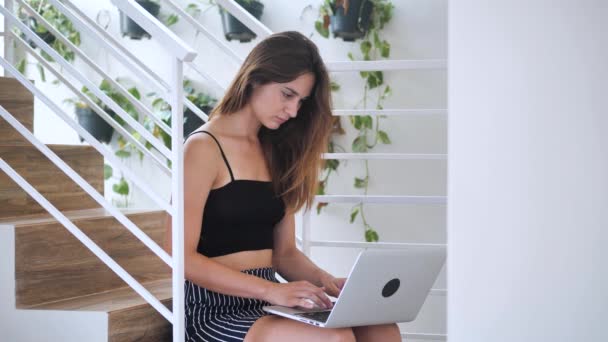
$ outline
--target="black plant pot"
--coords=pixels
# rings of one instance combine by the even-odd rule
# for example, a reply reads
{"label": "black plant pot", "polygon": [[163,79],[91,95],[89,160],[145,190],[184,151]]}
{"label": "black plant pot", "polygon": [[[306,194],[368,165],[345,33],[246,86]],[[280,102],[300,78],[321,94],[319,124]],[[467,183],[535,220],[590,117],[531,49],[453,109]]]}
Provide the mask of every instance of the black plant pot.
{"label": "black plant pot", "polygon": [[[54,35],[49,31],[42,33],[36,32],[37,22],[35,18],[31,17],[28,17],[22,22],[27,25],[29,29],[33,31],[40,38],[49,45],[52,45],[56,39]],[[25,34],[22,34],[21,37],[26,40],[31,47],[35,49],[37,46],[34,41],[26,37]]]}
{"label": "black plant pot", "polygon": [[[101,142],[108,143],[111,141],[112,136],[114,129],[96,113],[92,109],[88,107],[83,108],[77,107],[76,109],[76,113],[79,124],[88,132]],[[83,142],[84,140],[81,136],[79,141]]]}
{"label": "black plant pot", "polygon": [[[128,36],[132,39],[140,40],[143,36],[150,38],[150,34],[146,31],[134,21],[126,15],[121,11],[120,14],[120,24],[121,32],[123,36]],[[135,1],[140,5],[148,12],[155,17],[159,16],[160,6],[158,3],[144,0],[145,1]]]}
{"label": "black plant pot", "polygon": [[[234,40],[238,40],[241,42],[248,42],[257,37],[255,34],[237,19],[228,12],[224,10],[220,7],[220,12],[225,36],[228,41]],[[237,3],[243,7],[248,12],[259,20],[263,12],[264,6],[261,2],[255,1],[248,3],[237,0]]]}
{"label": "black plant pot", "polygon": [[343,6],[338,7],[330,21],[333,34],[337,38],[341,38],[345,41],[351,42],[356,40],[365,36],[366,32],[369,27],[371,15],[373,7],[373,3],[368,0],[350,0],[348,11],[345,15]]}
{"label": "black plant pot", "polygon": [[[185,137],[200,127],[205,122],[192,111],[190,109],[186,109],[184,113],[184,129],[183,133],[184,137]],[[209,114],[213,107],[204,107],[200,109],[207,114]]]}

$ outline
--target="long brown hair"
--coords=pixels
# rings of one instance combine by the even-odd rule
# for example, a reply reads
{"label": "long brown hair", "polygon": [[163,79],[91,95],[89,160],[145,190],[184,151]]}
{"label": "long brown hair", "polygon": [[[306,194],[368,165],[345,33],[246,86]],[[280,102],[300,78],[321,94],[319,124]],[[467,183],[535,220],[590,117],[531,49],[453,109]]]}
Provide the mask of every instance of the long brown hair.
{"label": "long brown hair", "polygon": [[305,205],[309,210],[317,190],[319,174],[323,163],[322,154],[326,150],[332,124],[330,82],[327,70],[314,43],[299,32],[288,31],[273,34],[262,41],[252,49],[222,99],[210,115],[228,115],[241,109],[248,103],[254,85],[263,85],[271,82],[284,83],[292,81],[302,74],[311,73],[315,76],[315,82],[310,96],[302,104],[295,118],[289,120],[274,131],[262,126],[258,134],[270,172],[275,192],[282,197],[287,208],[298,210]]}

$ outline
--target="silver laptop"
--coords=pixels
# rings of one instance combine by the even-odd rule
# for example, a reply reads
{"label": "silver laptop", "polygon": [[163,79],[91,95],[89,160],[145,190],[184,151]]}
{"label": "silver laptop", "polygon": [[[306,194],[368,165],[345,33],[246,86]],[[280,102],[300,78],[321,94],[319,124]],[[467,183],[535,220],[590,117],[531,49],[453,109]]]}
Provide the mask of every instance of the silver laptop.
{"label": "silver laptop", "polygon": [[413,321],[420,310],[446,259],[446,249],[444,245],[416,245],[398,249],[375,249],[365,250],[360,253],[335,304],[332,309],[312,309],[294,308],[279,306],[268,306],[263,308],[267,312],[321,327],[333,328]]}

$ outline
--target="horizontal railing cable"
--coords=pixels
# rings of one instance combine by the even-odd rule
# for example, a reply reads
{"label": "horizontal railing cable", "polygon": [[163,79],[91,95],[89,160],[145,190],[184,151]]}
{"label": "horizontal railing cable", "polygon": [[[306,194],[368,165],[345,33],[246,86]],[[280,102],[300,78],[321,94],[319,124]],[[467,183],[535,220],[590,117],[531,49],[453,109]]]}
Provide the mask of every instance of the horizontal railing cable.
{"label": "horizontal railing cable", "polygon": [[364,203],[387,204],[446,204],[448,199],[444,196],[414,196],[392,195],[317,195],[314,199],[315,202],[330,203]]}
{"label": "horizontal railing cable", "polygon": [[[93,37],[94,41],[102,46],[121,62],[137,75],[145,79],[146,83],[155,88],[156,92],[163,93],[170,90],[170,86],[142,63],[133,63],[139,59],[129,53],[125,53],[125,49],[118,50],[108,42],[112,42],[117,46],[122,46],[108,34],[102,34],[103,30],[93,30],[61,2],[57,0],[47,0],[60,12],[68,18],[79,31]],[[72,9],[76,9],[75,5],[69,1],[65,3]],[[84,18],[87,16],[78,10],[79,15]],[[97,27],[96,23],[93,27]]]}
{"label": "horizontal railing cable", "polygon": [[199,32],[203,33],[206,37],[218,46],[236,62],[236,64],[241,64],[243,60],[239,55],[232,50],[224,40],[217,38],[214,34],[209,31],[199,22],[172,0],[162,0],[168,4],[171,9],[177,13],[180,17],[184,19]]}
{"label": "horizontal railing cable", "polygon": [[135,175],[129,168],[125,167],[113,153],[107,149],[90,134],[70,117],[66,115],[63,111],[40,90],[36,87],[3,58],[0,58],[0,65],[11,75],[16,79],[32,93],[44,103],[54,112],[67,124],[72,128],[78,132],[78,134],[108,160],[110,164],[117,168],[142,191],[147,195],[161,208],[171,215],[173,214],[172,207],[165,201],[156,194],[150,190],[148,186]]}
{"label": "horizontal railing cable", "polygon": [[3,7],[0,5],[0,11],[4,16],[5,20],[8,20],[38,46],[48,54],[80,82],[88,88],[96,97],[102,101],[122,119],[126,122],[162,154],[168,159],[171,159],[171,152],[157,139],[138,122],[133,119],[127,112],[89,80],[85,77],[52,48],[25,25],[16,18]]}
{"label": "horizontal railing cable", "polygon": [[348,160],[446,160],[448,155],[444,154],[416,154],[394,153],[324,153],[322,156],[323,159]]}
{"label": "horizontal railing cable", "polygon": [[122,213],[109,203],[103,196],[75,171],[69,166],[58,156],[37,138],[24,126],[0,105],[0,115],[14,128],[63,172],[77,184],[97,202],[101,206],[105,209],[129,230],[135,236],[150,249],[169,266],[172,267],[172,260],[170,255]]}
{"label": "horizontal railing cable", "polygon": [[[105,46],[118,60],[130,65],[133,63],[140,68],[134,70],[137,77],[147,80],[147,85],[151,86],[156,94],[161,98],[168,103],[169,99],[168,93],[170,86],[157,74],[143,63],[112,36],[105,31],[102,27],[92,20],[81,11],[72,3],[68,1],[64,4],[71,10],[75,12],[78,16],[77,20],[81,20],[94,29],[95,39],[103,41]],[[204,116],[200,115],[200,112],[193,110],[200,118],[206,121]],[[184,101],[189,101],[185,96]],[[188,66],[193,62],[187,62]],[[111,41],[112,45],[106,43]],[[79,26],[85,25],[80,23]]]}
{"label": "horizontal railing cable", "polygon": [[362,115],[379,116],[383,115],[388,116],[422,116],[447,115],[447,109],[380,109],[333,109],[331,113],[335,116],[355,116]]}
{"label": "horizontal railing cable", "polygon": [[[139,4],[134,0],[111,0],[114,5],[118,7],[121,11],[158,41],[172,56],[183,62],[188,62],[193,60],[198,54],[178,36],[164,25],[155,17],[147,11]],[[57,0],[51,0],[49,1],[57,2]]]}
{"label": "horizontal railing cable", "polygon": [[105,79],[112,87],[129,100],[137,110],[146,115],[161,129],[165,132],[170,135],[171,130],[170,127],[157,117],[150,109],[145,106],[126,89],[119,83],[115,81],[81,50],[64,36],[23,0],[16,0],[23,8],[50,32],[58,39],[65,44],[80,58],[90,67]]}
{"label": "horizontal railing cable", "polygon": [[429,59],[427,60],[381,60],[359,61],[342,61],[326,62],[327,67],[330,72],[343,72],[366,71],[381,71],[416,70],[442,70],[447,68],[447,61],[442,59]]}
{"label": "horizontal railing cable", "polygon": [[36,53],[34,49],[18,35],[13,33],[15,40],[19,42],[23,48],[35,58],[42,65],[63,83],[68,88],[78,96],[88,106],[99,115],[110,125],[121,134],[125,139],[139,148],[143,153],[154,161],[157,165],[166,175],[171,176],[171,171],[167,166],[166,162],[157,157],[154,153],[150,152],[143,144],[136,139],[121,125],[117,122],[94,101],[88,96],[78,89],[58,71],[50,65],[50,63]]}
{"label": "horizontal railing cable", "polygon": [[43,196],[24,179],[9,165],[0,157],[0,168],[16,183],[23,189],[70,232],[73,235],[81,242],[116,274],[132,288],[164,317],[164,318],[173,323],[172,313],[153,295],[116,262],[93,241],[85,234]]}

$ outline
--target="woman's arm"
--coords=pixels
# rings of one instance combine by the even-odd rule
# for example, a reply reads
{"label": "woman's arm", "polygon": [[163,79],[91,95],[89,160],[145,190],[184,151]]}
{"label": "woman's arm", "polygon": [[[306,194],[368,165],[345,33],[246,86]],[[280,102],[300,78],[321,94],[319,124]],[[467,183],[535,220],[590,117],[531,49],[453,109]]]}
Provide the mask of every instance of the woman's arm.
{"label": "woman's arm", "polygon": [[295,241],[295,218],[293,212],[288,211],[283,219],[279,222],[275,228],[274,237],[273,262],[274,267],[282,277],[289,281],[305,280],[317,286],[323,287],[327,293],[337,297],[344,283],[344,279],[340,279],[336,278],[313,263],[309,258],[296,248]]}
{"label": "woman's arm", "polygon": [[[318,288],[307,282],[296,282],[288,284],[279,284],[234,270],[198,253],[197,249],[201,233],[203,212],[208,195],[218,173],[219,167],[223,167],[223,161],[215,143],[207,134],[190,137],[185,146],[184,152],[184,234],[185,278],[200,286],[216,292],[235,296],[260,299],[278,305],[312,307],[312,303],[306,301],[310,299],[317,305],[325,307],[330,304],[322,289]],[[165,223],[166,227],[165,248],[168,253],[172,253],[171,217],[167,215]]]}
{"label": "woman's arm", "polygon": [[[197,249],[201,233],[202,216],[208,194],[223,163],[217,146],[211,138],[204,133],[189,137],[184,148],[184,239],[185,277],[194,283],[207,289],[229,295],[261,299],[266,298],[269,290],[273,283],[257,277],[233,270],[198,253]],[[171,216],[167,214],[165,222],[166,231],[165,240],[165,250],[171,255],[172,247],[171,231],[172,227]]]}

